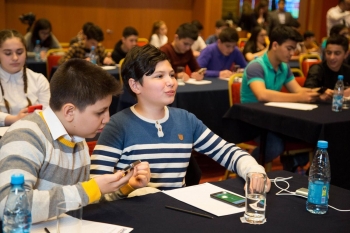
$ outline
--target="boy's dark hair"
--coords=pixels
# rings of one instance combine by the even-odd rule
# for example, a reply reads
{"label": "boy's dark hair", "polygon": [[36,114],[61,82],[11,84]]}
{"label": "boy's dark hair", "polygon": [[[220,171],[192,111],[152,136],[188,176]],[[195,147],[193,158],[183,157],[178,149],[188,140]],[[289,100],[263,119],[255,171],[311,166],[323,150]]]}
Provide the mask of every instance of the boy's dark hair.
{"label": "boy's dark hair", "polygon": [[51,96],[49,104],[51,108],[55,111],[61,110],[62,106],[67,103],[73,103],[80,111],[84,111],[87,106],[95,104],[99,100],[103,99],[109,95],[115,95],[120,94],[121,86],[113,76],[99,67],[89,62],[82,59],[70,59],[59,66],[59,67],[54,74],[50,82],[50,86]]}
{"label": "boy's dark hair", "polygon": [[285,0],[279,0],[278,3],[278,4],[282,2],[285,3]]}
{"label": "boy's dark hair", "polygon": [[344,50],[344,51],[346,54],[349,48],[349,41],[345,36],[337,35],[334,35],[330,36],[327,40],[326,45],[326,49],[329,44],[337,45],[341,46]]}
{"label": "boy's dark hair", "polygon": [[197,31],[202,31],[203,30],[203,26],[200,21],[196,20],[193,20],[192,23],[195,27],[196,25],[196,28],[199,30]]}
{"label": "boy's dark hair", "polygon": [[83,33],[86,35],[87,39],[93,39],[99,42],[103,41],[104,40],[104,36],[103,32],[99,26],[92,24],[94,25],[91,25],[86,28],[86,32]]}
{"label": "boy's dark hair", "polygon": [[238,34],[236,30],[230,27],[229,27],[222,30],[218,37],[220,39],[221,43],[230,42],[238,42],[239,38]]}
{"label": "boy's dark hair", "polygon": [[84,23],[84,24],[82,28],[83,32],[83,34],[87,35],[86,34],[86,33],[88,30],[90,26],[95,25],[91,22],[88,22]]}
{"label": "boy's dark hair", "polygon": [[221,20],[217,20],[215,24],[216,29],[217,28],[220,28],[225,26],[228,27],[229,26],[227,22],[225,20],[219,19]]}
{"label": "boy's dark hair", "polygon": [[339,35],[339,34],[343,29],[347,28],[347,26],[343,24],[336,24],[338,25],[334,25],[330,30],[330,36],[335,35]]}
{"label": "boy's dark hair", "polygon": [[193,24],[189,23],[185,23],[183,24],[182,24],[177,28],[176,33],[177,34],[179,39],[189,38],[195,41],[197,40],[198,36],[198,29]]}
{"label": "boy's dark hair", "polygon": [[280,45],[287,41],[288,40],[293,40],[291,41],[299,42],[303,41],[303,39],[300,33],[291,27],[289,26],[282,25],[278,26],[273,29],[269,38],[270,40],[269,50],[272,48],[273,42],[277,42]]}
{"label": "boy's dark hair", "polygon": [[138,32],[134,27],[128,26],[129,27],[125,27],[122,34],[123,37],[126,38],[133,35],[136,36],[138,36]]}
{"label": "boy's dark hair", "polygon": [[313,37],[316,35],[311,31],[306,31],[303,36],[304,38],[305,41],[307,38]]}
{"label": "boy's dark hair", "polygon": [[142,86],[143,79],[142,79],[144,75],[149,76],[154,73],[157,64],[162,61],[168,60],[166,54],[152,45],[148,44],[141,47],[135,47],[130,50],[127,54],[122,65],[121,70],[122,77],[125,88],[135,97],[136,95],[131,89],[129,85],[129,79],[132,78],[137,82],[139,82]]}

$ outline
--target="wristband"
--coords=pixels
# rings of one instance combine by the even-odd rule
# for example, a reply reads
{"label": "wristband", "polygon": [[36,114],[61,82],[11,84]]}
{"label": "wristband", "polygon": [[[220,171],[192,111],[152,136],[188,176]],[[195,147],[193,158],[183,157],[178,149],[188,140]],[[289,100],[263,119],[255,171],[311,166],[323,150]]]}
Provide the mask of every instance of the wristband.
{"label": "wristband", "polygon": [[126,196],[131,193],[131,192],[135,190],[134,188],[129,185],[129,183],[125,185],[119,189],[122,194]]}

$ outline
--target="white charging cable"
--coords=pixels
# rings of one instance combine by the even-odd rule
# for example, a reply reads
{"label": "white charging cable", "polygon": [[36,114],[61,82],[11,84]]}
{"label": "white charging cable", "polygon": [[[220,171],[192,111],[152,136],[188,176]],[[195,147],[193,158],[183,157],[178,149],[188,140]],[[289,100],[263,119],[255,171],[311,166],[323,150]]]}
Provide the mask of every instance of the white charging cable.
{"label": "white charging cable", "polygon": [[[295,192],[292,192],[287,189],[290,187],[290,184],[286,181],[293,178],[292,176],[290,177],[285,178],[283,177],[276,177],[275,179],[271,179],[271,183],[272,182],[274,183],[276,187],[280,189],[281,190],[277,192],[276,195],[290,195],[297,196],[305,198],[307,198],[307,196],[300,195]],[[280,187],[276,182],[283,182],[287,184],[287,187],[285,188]],[[330,205],[328,205],[329,207],[334,209],[338,211],[345,212],[349,212],[350,210],[342,210],[334,207]],[[282,193],[282,192],[286,192],[287,193]]]}

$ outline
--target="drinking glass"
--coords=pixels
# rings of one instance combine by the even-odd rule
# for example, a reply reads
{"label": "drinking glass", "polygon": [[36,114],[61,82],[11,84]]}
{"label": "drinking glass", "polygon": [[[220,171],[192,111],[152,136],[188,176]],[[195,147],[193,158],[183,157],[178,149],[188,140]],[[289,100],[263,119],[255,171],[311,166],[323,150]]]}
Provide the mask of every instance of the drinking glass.
{"label": "drinking glass", "polygon": [[[343,100],[343,107],[341,108],[345,109],[349,109],[350,107],[350,95],[345,95],[344,93]],[[344,89],[345,90],[349,88],[349,86],[345,86]]]}
{"label": "drinking glass", "polygon": [[82,207],[81,203],[74,201],[65,201],[57,204],[56,210],[57,222],[57,233],[71,233],[69,232],[79,233],[81,232],[82,222]]}
{"label": "drinking glass", "polygon": [[247,174],[246,179],[246,191],[245,189],[246,197],[246,207],[244,216],[247,222],[255,224],[260,224],[265,221],[266,199],[266,182],[267,178],[265,174],[252,172]]}

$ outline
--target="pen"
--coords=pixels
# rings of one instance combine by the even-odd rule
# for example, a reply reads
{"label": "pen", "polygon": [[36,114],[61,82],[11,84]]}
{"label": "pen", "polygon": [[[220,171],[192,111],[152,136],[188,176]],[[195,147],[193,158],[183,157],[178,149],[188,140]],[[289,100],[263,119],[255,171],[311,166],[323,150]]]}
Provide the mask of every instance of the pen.
{"label": "pen", "polygon": [[50,233],[50,231],[45,227],[44,229],[46,233]]}
{"label": "pen", "polygon": [[208,215],[195,212],[191,211],[178,208],[170,206],[165,206],[165,208],[171,209],[182,212],[191,214],[199,216],[208,218],[213,219],[213,217]]}

